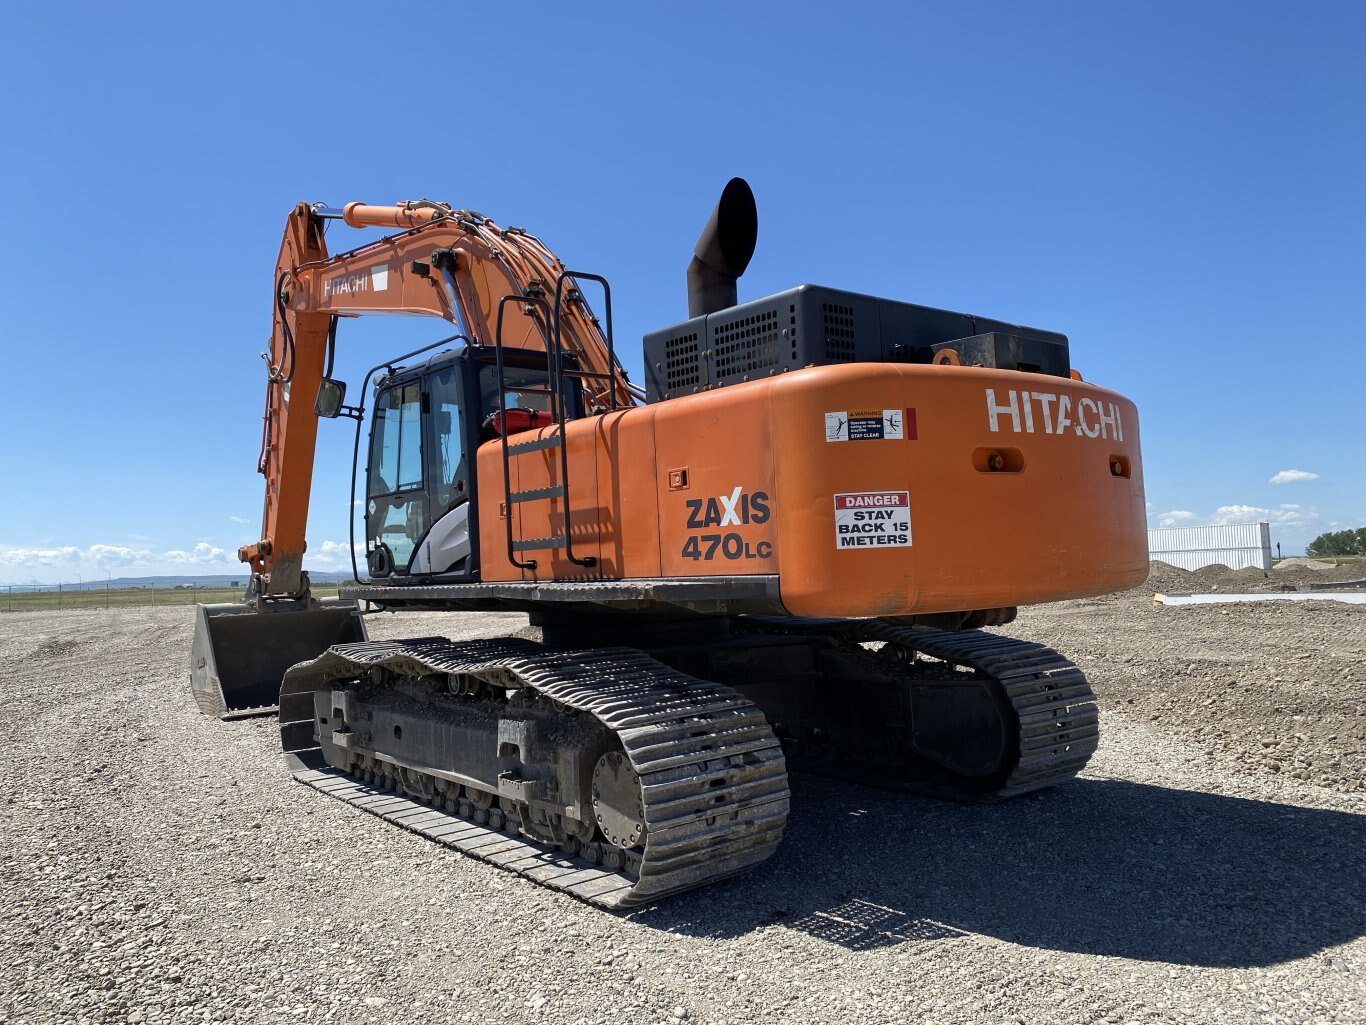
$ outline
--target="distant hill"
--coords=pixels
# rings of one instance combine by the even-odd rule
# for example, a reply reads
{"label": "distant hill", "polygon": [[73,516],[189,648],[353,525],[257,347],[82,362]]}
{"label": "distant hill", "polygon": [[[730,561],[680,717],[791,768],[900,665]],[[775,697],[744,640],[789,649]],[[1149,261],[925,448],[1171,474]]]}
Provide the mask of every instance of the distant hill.
{"label": "distant hill", "polygon": [[[164,575],[91,579],[57,583],[40,582],[35,586],[32,580],[0,583],[0,587],[12,587],[17,594],[20,589],[25,591],[86,590],[124,589],[131,588],[171,588],[196,585],[208,588],[246,587],[250,574],[182,575]],[[335,584],[350,581],[353,577],[348,573],[323,572],[309,570],[309,577],[314,584]]]}

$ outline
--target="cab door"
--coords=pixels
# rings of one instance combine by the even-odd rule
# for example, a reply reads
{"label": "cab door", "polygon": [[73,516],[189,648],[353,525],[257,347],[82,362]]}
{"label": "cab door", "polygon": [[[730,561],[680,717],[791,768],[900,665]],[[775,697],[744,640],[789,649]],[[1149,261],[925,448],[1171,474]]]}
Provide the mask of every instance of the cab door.
{"label": "cab door", "polygon": [[430,526],[429,502],[424,479],[423,398],[419,380],[394,385],[380,392],[375,405],[367,480],[366,520],[367,544],[367,565],[371,576],[376,578],[408,573],[415,551]]}
{"label": "cab door", "polygon": [[426,422],[425,446],[430,528],[420,541],[409,570],[412,575],[469,578],[475,570],[472,548],[473,481],[467,451],[478,423],[478,409],[472,409],[466,389],[464,363],[453,362],[431,371],[424,379]]}

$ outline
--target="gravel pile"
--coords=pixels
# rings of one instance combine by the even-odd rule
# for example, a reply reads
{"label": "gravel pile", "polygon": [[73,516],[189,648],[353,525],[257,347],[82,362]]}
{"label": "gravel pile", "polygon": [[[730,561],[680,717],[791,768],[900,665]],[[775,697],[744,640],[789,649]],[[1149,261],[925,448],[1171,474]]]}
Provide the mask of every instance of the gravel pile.
{"label": "gravel pile", "polygon": [[[1026,611],[1009,632],[1055,643],[1091,673],[1104,706],[1103,745],[1084,778],[1044,793],[992,806],[937,803],[805,777],[794,778],[792,825],[778,856],[748,875],[625,917],[615,917],[434,845],[290,781],[269,720],[221,723],[196,713],[185,681],[192,617],[187,608],[0,615],[0,820],[0,1021],[32,1023],[291,1022],[870,1022],[955,1023],[1362,1022],[1366,998],[1366,801],[1362,796],[1364,610],[1306,603],[1283,607],[1153,609],[1150,591]],[[525,628],[521,616],[416,616],[380,618],[375,636],[508,634]]]}
{"label": "gravel pile", "polygon": [[1232,570],[1224,566],[1208,566],[1195,571],[1184,570],[1161,562],[1152,562],[1148,580],[1136,590],[1144,592],[1175,593],[1245,593],[1294,589],[1299,585],[1358,582],[1366,576],[1366,566],[1355,564],[1336,566],[1326,563],[1310,564],[1303,562],[1292,564],[1280,563],[1268,571],[1255,568]]}

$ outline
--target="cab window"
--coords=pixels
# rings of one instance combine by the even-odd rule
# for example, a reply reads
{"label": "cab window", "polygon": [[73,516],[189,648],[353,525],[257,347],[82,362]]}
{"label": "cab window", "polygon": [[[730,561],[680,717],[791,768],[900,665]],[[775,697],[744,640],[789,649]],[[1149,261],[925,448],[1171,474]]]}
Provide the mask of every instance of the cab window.
{"label": "cab window", "polygon": [[421,397],[420,385],[414,383],[390,389],[382,394],[376,407],[369,477],[369,492],[372,496],[422,488]]}
{"label": "cab window", "polygon": [[429,377],[428,387],[433,417],[431,464],[436,515],[467,497],[467,471],[463,444],[464,432],[460,370],[451,365]]}
{"label": "cab window", "polygon": [[498,410],[519,408],[547,412],[551,410],[547,371],[542,368],[505,367],[503,395],[499,395],[497,370],[495,366],[484,366],[480,372],[481,406],[485,417]]}

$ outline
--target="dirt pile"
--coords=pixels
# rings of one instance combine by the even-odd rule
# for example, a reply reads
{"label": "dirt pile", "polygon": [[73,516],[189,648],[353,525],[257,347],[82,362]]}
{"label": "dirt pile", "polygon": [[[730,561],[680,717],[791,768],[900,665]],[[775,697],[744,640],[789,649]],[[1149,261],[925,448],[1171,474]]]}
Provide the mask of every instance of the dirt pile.
{"label": "dirt pile", "polygon": [[1270,572],[1255,568],[1232,570],[1225,566],[1208,566],[1192,572],[1158,561],[1150,562],[1150,572],[1148,580],[1135,591],[1153,593],[1185,593],[1244,592],[1270,589],[1266,585],[1273,579]]}
{"label": "dirt pile", "polygon": [[1319,559],[1304,557],[1290,557],[1282,560],[1274,565],[1279,570],[1301,567],[1318,570],[1331,569],[1339,566],[1336,559]]}
{"label": "dirt pile", "polygon": [[1293,589],[1300,585],[1355,582],[1366,577],[1366,566],[1355,564],[1336,566],[1325,564],[1310,566],[1303,561],[1288,566],[1282,562],[1269,571],[1253,567],[1236,570],[1221,565],[1204,567],[1195,571],[1184,570],[1159,561],[1152,561],[1148,579],[1134,591],[1139,592],[1179,594],[1192,593],[1253,593]]}
{"label": "dirt pile", "polygon": [[1293,564],[1279,563],[1271,570],[1273,580],[1279,584],[1299,585],[1355,582],[1366,578],[1366,564],[1351,563],[1335,566],[1328,564],[1311,564],[1307,561]]}

